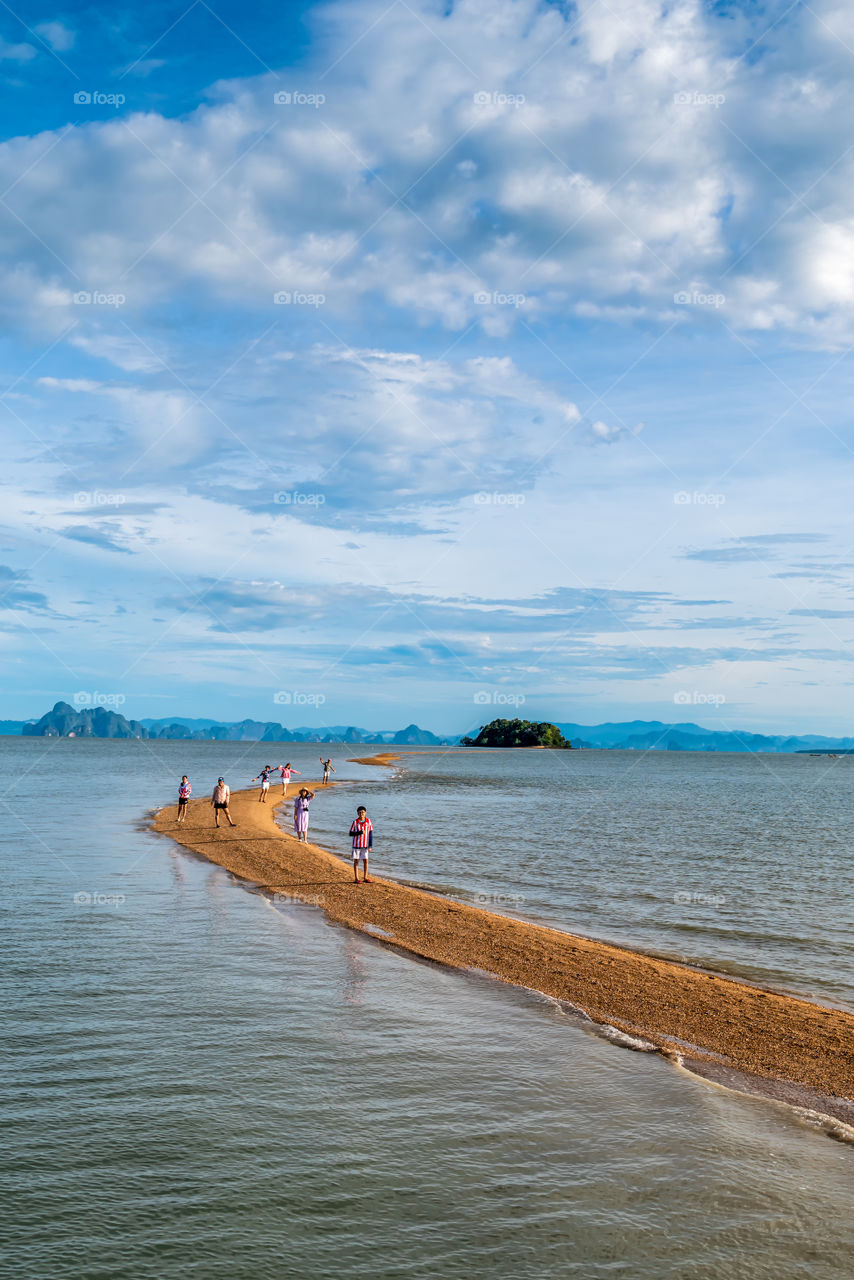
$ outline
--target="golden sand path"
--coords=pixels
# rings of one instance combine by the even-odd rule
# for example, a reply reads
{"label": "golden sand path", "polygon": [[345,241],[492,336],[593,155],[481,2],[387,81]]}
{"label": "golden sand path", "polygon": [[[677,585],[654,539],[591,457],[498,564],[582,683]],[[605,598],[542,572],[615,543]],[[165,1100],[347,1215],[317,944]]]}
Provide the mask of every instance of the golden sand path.
{"label": "golden sand path", "polygon": [[[330,919],[362,931],[412,954],[447,965],[484,971],[505,982],[536,990],[580,1008],[593,1020],[650,1042],[669,1056],[688,1059],[705,1075],[727,1083],[733,1071],[777,1085],[776,1096],[792,1101],[786,1086],[795,1085],[821,1095],[819,1108],[852,1124],[854,1115],[854,1014],[720,975],[468,905],[381,878],[356,887],[351,864],[312,843],[300,843],[275,823],[276,797],[261,805],[256,790],[231,792],[231,813],[238,826],[215,829],[209,799],[192,799],[185,824],[176,826],[176,806],[160,809],[153,822],[154,829],[235,874],[269,890],[320,906]],[[389,751],[360,762],[388,764],[397,756]]]}

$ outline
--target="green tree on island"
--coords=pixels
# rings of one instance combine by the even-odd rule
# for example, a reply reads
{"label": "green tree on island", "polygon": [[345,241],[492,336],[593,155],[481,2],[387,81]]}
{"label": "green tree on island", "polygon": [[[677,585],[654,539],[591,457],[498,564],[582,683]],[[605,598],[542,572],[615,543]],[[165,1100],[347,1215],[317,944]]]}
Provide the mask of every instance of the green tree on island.
{"label": "green tree on island", "polygon": [[563,737],[556,725],[546,722],[535,722],[518,719],[503,719],[499,718],[480,728],[476,737],[463,737],[460,745],[469,746],[504,748],[523,747],[541,747],[571,749],[571,743]]}

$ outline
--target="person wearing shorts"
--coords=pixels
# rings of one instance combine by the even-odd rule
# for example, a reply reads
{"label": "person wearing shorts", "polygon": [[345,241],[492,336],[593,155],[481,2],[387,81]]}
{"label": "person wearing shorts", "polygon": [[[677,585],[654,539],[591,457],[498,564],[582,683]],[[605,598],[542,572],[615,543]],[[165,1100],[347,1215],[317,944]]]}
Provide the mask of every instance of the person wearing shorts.
{"label": "person wearing shorts", "polygon": [[253,778],[253,782],[261,780],[261,790],[259,794],[259,803],[266,803],[268,793],[270,786],[269,778],[272,771],[272,766],[267,765],[256,778]]}
{"label": "person wearing shorts", "polygon": [[290,762],[283,765],[278,766],[279,771],[282,784],[282,792],[283,796],[287,796],[287,788],[292,775],[301,776],[301,772],[292,768]]}
{"label": "person wearing shorts", "polygon": [[331,758],[324,759],[321,756],[320,761],[323,767],[323,776],[322,781],[324,785],[328,785],[330,780],[329,776],[331,772],[336,772],[332,766]]}
{"label": "person wearing shorts", "polygon": [[364,806],[358,806],[356,818],[352,823],[350,829],[350,835],[352,839],[352,854],[355,884],[359,884],[358,868],[360,860],[364,865],[363,882],[370,882],[368,871],[368,862],[369,852],[372,847],[373,827],[371,821],[368,817]]}
{"label": "person wearing shorts", "polygon": [[231,827],[238,825],[231,820],[229,809],[230,789],[221,776],[212,792],[211,802],[215,813],[215,824],[218,829],[220,825],[220,812],[224,813]]}
{"label": "person wearing shorts", "polygon": [[183,775],[178,791],[177,823],[183,823],[185,819],[189,800],[191,793],[191,786],[186,775]]}

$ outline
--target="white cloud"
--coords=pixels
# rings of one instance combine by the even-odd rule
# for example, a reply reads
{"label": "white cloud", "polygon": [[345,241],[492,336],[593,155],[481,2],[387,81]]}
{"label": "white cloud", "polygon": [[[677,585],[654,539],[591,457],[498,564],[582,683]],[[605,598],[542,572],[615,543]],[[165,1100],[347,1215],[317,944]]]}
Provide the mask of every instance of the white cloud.
{"label": "white cloud", "polygon": [[34,31],[43,38],[50,47],[57,52],[64,52],[70,50],[75,45],[76,33],[60,21],[55,20],[35,24]]}
{"label": "white cloud", "polygon": [[38,378],[39,384],[51,390],[59,391],[95,393],[105,389],[105,384],[89,379],[58,378],[50,376]]}
{"label": "white cloud", "polygon": [[[0,224],[6,265],[0,311],[14,337],[36,336],[7,404],[9,472],[18,489],[8,523],[60,604],[88,564],[90,594],[134,611],[138,634],[87,631],[94,648],[154,640],[154,602],[205,579],[250,584],[264,606],[299,604],[309,630],[313,608],[339,609],[355,584],[408,590],[429,600],[518,600],[566,587],[636,592],[675,592],[707,612],[660,617],[662,654],[704,656],[703,624],[733,627],[809,606],[844,611],[844,572],[801,555],[765,567],[750,555],[731,573],[719,557],[679,559],[684,546],[715,550],[732,537],[783,529],[805,494],[842,547],[849,494],[840,456],[817,458],[815,421],[805,448],[788,419],[786,389],[738,343],[702,345],[670,324],[725,336],[720,322],[802,346],[837,346],[853,328],[854,226],[848,202],[854,163],[837,128],[854,107],[849,57],[806,8],[772,0],[752,18],[743,5],[723,19],[701,4],[582,0],[571,15],[533,0],[466,0],[418,9],[370,1],[315,11],[329,44],[296,73],[217,85],[203,106],[185,116],[122,115],[0,145],[0,183],[12,212]],[[471,655],[490,646],[496,671],[553,669],[568,686],[583,655],[572,617],[554,655],[517,653],[490,606],[465,607]],[[600,662],[620,676],[643,667],[638,640],[599,617]],[[830,361],[791,351],[783,376],[812,405],[812,385]],[[817,412],[844,438],[846,393],[832,399],[839,374],[818,380]],[[426,654],[410,614],[398,636],[402,665],[448,661],[439,648]],[[273,103],[281,86],[327,95],[321,106]],[[280,289],[325,296],[318,307],[273,304]],[[822,641],[831,614],[785,622]],[[225,585],[220,602],[239,616],[252,599]],[[125,297],[123,304],[76,304],[75,293]],[[276,501],[282,490],[312,499],[304,505]],[[329,638],[315,628],[305,646],[319,651]],[[722,687],[738,657],[713,670]],[[739,56],[762,34],[761,57]],[[186,671],[166,639],[164,661]],[[209,638],[198,618],[190,640]]]}
{"label": "white cloud", "polygon": [[0,61],[11,61],[21,63],[31,61],[36,55],[36,49],[32,46],[26,43],[11,44],[0,38]]}
{"label": "white cloud", "polygon": [[[488,334],[503,335],[519,320],[566,313],[643,317],[668,314],[674,293],[695,281],[699,290],[726,294],[725,318],[736,327],[777,328],[833,347],[851,331],[852,231],[846,206],[854,165],[835,126],[854,109],[854,90],[822,21],[842,21],[830,5],[792,12],[773,28],[774,56],[754,63],[734,56],[733,41],[766,31],[768,13],[757,14],[755,28],[720,18],[693,0],[668,6],[625,0],[607,7],[581,0],[573,40],[561,39],[576,18],[520,0],[463,0],[444,16],[425,8],[422,23],[404,6],[335,6],[323,19],[335,32],[328,53],[342,60],[323,80],[324,104],[276,106],[271,77],[219,86],[213,102],[178,120],[146,114],[76,127],[49,152],[53,135],[0,147],[0,180],[16,183],[10,202],[21,221],[8,228],[8,257],[43,290],[121,287],[128,297],[127,315],[144,313],[167,297],[206,290],[211,299],[261,310],[276,287],[325,292],[330,316],[375,298],[456,329],[476,319]],[[524,299],[477,306],[474,294],[484,291]],[[307,93],[320,86],[319,74],[304,66],[298,80]],[[683,323],[706,323],[710,315],[696,308],[680,313]],[[76,316],[84,335],[94,320]]]}

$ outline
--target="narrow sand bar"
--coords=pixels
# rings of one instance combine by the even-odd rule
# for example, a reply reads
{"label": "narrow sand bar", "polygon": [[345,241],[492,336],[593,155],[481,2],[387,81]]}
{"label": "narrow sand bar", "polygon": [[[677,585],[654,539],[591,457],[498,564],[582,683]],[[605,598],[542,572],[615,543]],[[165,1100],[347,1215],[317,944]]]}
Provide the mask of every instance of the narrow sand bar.
{"label": "narrow sand bar", "polygon": [[[854,1014],[548,927],[528,923],[379,878],[355,887],[351,864],[311,843],[301,843],[275,825],[276,797],[261,805],[257,789],[231,793],[231,814],[238,826],[215,829],[209,799],[192,800],[185,824],[175,825],[176,806],[164,807],[154,818],[154,829],[235,874],[265,888],[322,907],[328,917],[416,955],[446,965],[483,971],[507,983],[531,988],[581,1009],[591,1020],[643,1039],[710,1079],[737,1087],[762,1082],[762,1093],[813,1108],[854,1124]],[[389,764],[391,752],[369,762]]]}

